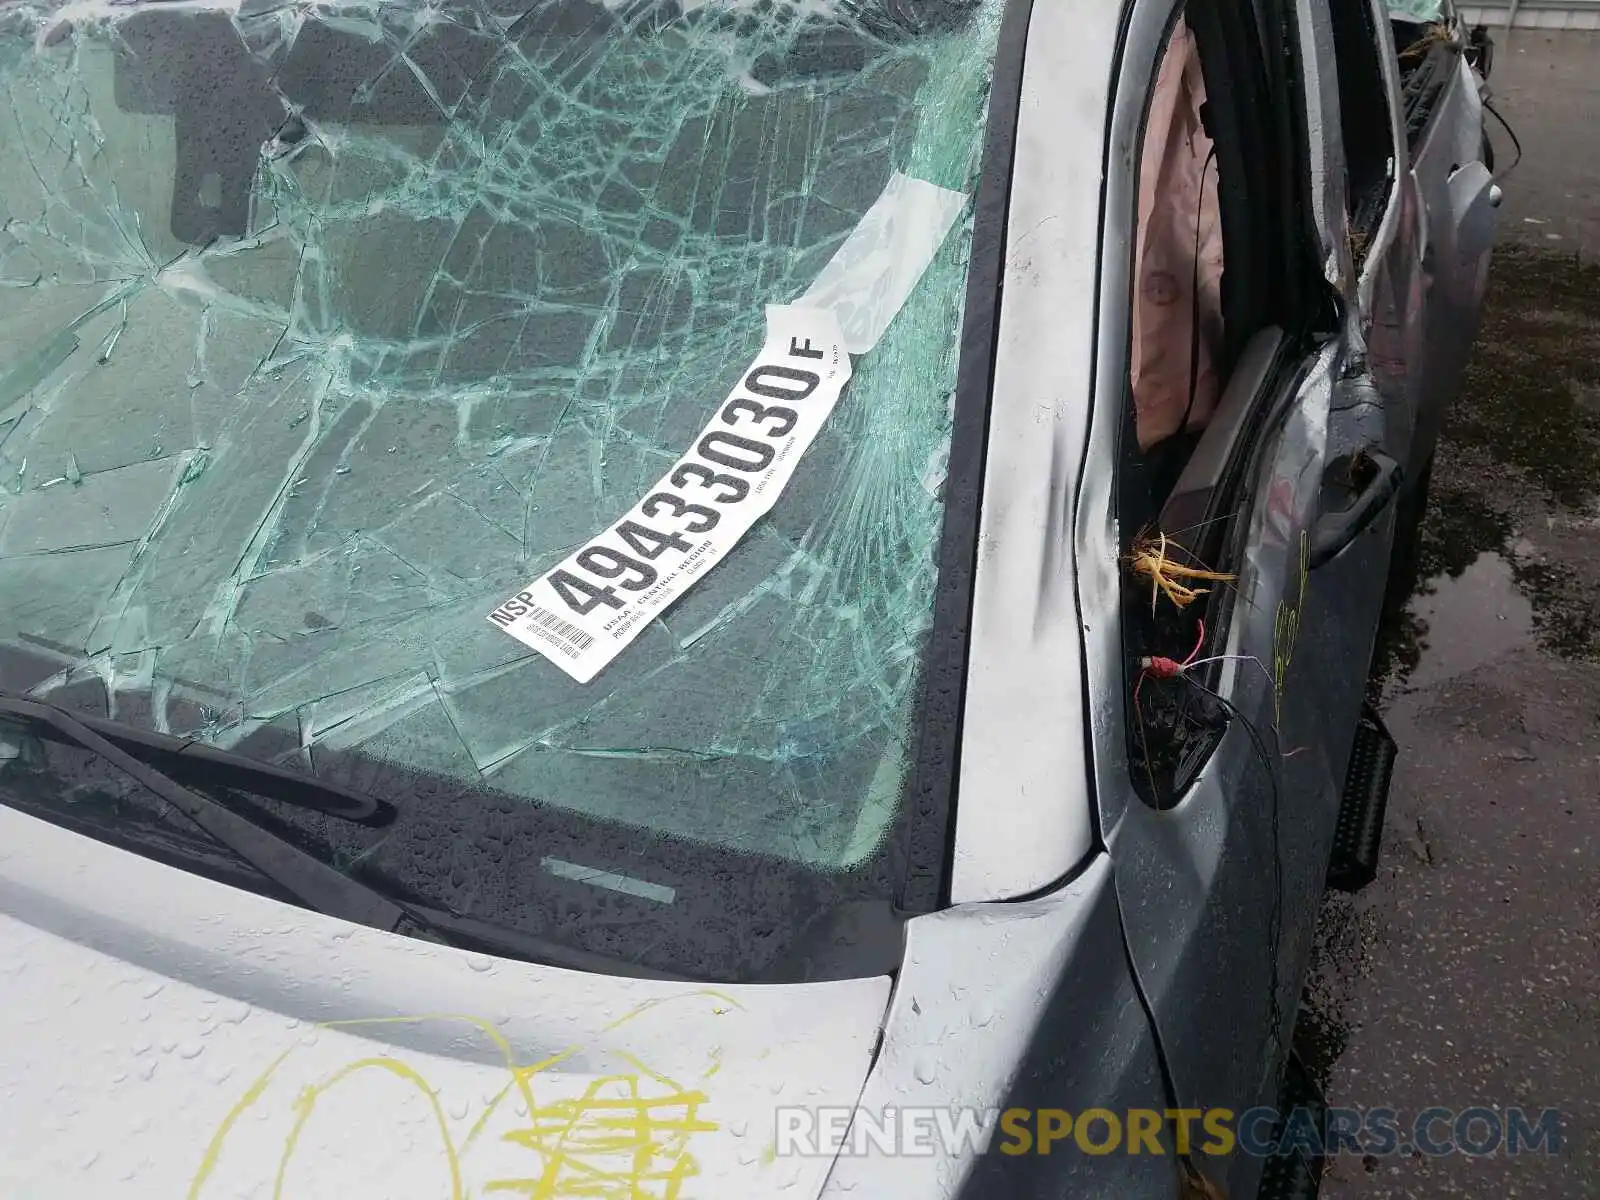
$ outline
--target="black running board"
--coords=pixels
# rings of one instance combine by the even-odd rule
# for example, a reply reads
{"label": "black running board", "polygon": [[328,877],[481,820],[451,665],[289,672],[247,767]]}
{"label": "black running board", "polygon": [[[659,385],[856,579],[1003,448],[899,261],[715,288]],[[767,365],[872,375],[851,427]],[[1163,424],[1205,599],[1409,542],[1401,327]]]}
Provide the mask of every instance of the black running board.
{"label": "black running board", "polygon": [[1371,705],[1364,705],[1358,723],[1344,787],[1326,882],[1328,887],[1345,892],[1357,892],[1373,881],[1377,871],[1385,814],[1398,747]]}
{"label": "black running board", "polygon": [[[1291,1055],[1281,1084],[1278,1106],[1279,1117],[1274,1127],[1272,1144],[1282,1149],[1295,1146],[1286,1153],[1274,1153],[1266,1159],[1256,1200],[1317,1200],[1326,1159],[1321,1152],[1325,1144],[1326,1103],[1320,1090],[1296,1055]],[[1287,1124],[1293,1118],[1299,1135],[1287,1131]],[[1312,1143],[1314,1153],[1301,1143]]]}

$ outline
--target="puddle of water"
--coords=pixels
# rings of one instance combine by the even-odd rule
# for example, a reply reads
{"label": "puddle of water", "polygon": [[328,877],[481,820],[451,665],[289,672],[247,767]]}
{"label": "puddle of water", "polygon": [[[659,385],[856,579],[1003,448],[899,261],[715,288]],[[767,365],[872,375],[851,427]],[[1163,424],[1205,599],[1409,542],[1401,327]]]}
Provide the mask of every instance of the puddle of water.
{"label": "puddle of water", "polygon": [[1425,627],[1417,660],[1406,681],[1408,688],[1424,688],[1468,672],[1509,652],[1534,644],[1534,612],[1532,603],[1521,591],[1513,564],[1500,553],[1482,552],[1458,574],[1438,575],[1410,604],[1410,613]]}
{"label": "puddle of water", "polygon": [[[1532,640],[1547,652],[1570,659],[1600,659],[1600,508],[1594,497],[1600,478],[1600,267],[1525,248],[1503,247],[1496,251],[1483,321],[1461,390],[1447,413],[1426,517],[1416,549],[1416,577],[1423,580],[1406,608],[1388,613],[1380,634],[1369,698],[1379,703],[1399,686],[1428,686]],[[1538,538],[1516,537],[1518,523]]]}
{"label": "puddle of water", "polygon": [[[1484,318],[1461,391],[1447,414],[1429,504],[1417,548],[1416,573],[1422,581],[1405,607],[1389,613],[1380,632],[1371,699],[1380,704],[1398,690],[1437,685],[1529,645],[1568,659],[1600,659],[1600,506],[1594,499],[1600,480],[1600,267],[1580,264],[1573,256],[1503,246],[1496,250]],[[1330,894],[1319,919],[1314,963],[1295,1033],[1296,1050],[1324,1090],[1352,1032],[1345,1012],[1361,983],[1367,949],[1380,938],[1377,912]]]}
{"label": "puddle of water", "polygon": [[1600,392],[1600,267],[1583,264],[1572,256],[1533,252],[1510,246],[1497,249],[1492,266],[1489,293],[1466,379],[1449,416],[1449,434],[1458,441],[1483,447],[1499,461],[1517,469],[1565,506],[1580,507],[1591,497],[1600,468],[1600,415],[1595,401]]}

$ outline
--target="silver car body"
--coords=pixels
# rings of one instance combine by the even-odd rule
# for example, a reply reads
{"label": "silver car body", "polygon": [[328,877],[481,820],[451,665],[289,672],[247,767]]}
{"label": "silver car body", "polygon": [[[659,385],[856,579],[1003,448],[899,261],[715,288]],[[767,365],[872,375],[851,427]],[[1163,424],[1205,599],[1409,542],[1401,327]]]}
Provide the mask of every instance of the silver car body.
{"label": "silver car body", "polygon": [[[480,1196],[494,1182],[525,1195],[870,1196],[1173,1195],[1178,1167],[1170,1157],[1113,1155],[774,1157],[773,1131],[780,1105],[1243,1109],[1271,1102],[1304,971],[1394,534],[1392,504],[1339,554],[1309,570],[1303,546],[1319,524],[1322,469],[1345,448],[1377,444],[1417,473],[1462,372],[1484,284],[1495,195],[1482,156],[1479,82],[1461,61],[1413,155],[1402,127],[1394,50],[1384,47],[1397,184],[1359,271],[1351,258],[1326,0],[1296,0],[1307,109],[1304,137],[1325,271],[1346,298],[1344,329],[1307,363],[1292,394],[1262,398],[1279,414],[1257,449],[1249,554],[1228,651],[1283,666],[1280,776],[1275,783],[1236,724],[1177,806],[1155,812],[1131,790],[1119,617],[1123,580],[1111,501],[1127,339],[1133,169],[1144,107],[1173,0],[1013,4],[1003,37],[1024,38],[966,695],[950,907],[909,921],[899,976],[810,984],[718,988],[589,974],[473,955],[347,924],[199,878],[0,808],[0,1193],[11,1197]],[[1238,663],[1223,684],[1245,715],[1272,724],[1273,690]],[[1241,1155],[1205,1166],[1235,1196],[1252,1195],[1261,1162]],[[609,1145],[583,1124],[605,1110],[635,1121]],[[652,1105],[602,1109],[618,1080]],[[1276,905],[1282,934],[1274,953],[1267,915]]]}

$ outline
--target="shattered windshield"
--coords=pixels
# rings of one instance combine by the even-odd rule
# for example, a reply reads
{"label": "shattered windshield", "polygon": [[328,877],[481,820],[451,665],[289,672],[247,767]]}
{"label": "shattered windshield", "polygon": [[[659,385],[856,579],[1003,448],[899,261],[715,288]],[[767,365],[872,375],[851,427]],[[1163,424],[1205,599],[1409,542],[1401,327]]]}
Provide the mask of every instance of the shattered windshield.
{"label": "shattered windshield", "polygon": [[[402,819],[376,838],[302,815],[297,835],[323,853],[455,910],[537,928],[542,884],[574,888],[571,905],[714,903],[740,912],[823,904],[822,892],[731,898],[727,863],[776,863],[784,880],[847,880],[879,857],[901,806],[918,666],[929,633],[974,190],[999,23],[999,0],[744,0],[347,3],[88,0],[0,9],[0,686],[372,787],[392,768],[430,784],[395,798]],[[644,502],[720,413],[762,354],[773,306],[800,302],[832,270],[831,304],[862,306],[846,251],[909,184],[955,200],[911,275],[895,264],[906,222],[871,245],[906,284],[867,345],[851,341],[847,385],[763,513],[587,682],[489,616]],[[691,477],[676,501],[715,511],[733,487]],[[602,554],[588,588],[642,578]]]}

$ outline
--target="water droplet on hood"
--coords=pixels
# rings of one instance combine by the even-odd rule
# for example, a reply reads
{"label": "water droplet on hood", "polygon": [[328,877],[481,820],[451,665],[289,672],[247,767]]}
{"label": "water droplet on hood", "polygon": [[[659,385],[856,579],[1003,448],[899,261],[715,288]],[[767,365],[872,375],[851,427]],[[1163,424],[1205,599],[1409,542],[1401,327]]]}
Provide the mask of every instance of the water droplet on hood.
{"label": "water droplet on hood", "polygon": [[937,1076],[937,1068],[935,1063],[928,1059],[918,1059],[914,1066],[914,1075],[919,1082],[926,1085],[934,1082]]}

